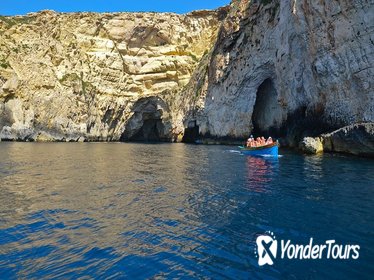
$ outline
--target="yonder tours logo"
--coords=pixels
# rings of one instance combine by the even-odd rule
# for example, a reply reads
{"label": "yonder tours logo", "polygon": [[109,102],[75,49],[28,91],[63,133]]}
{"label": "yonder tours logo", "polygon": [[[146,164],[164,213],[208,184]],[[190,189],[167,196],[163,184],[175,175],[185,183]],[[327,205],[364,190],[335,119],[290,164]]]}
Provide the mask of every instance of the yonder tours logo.
{"label": "yonder tours logo", "polygon": [[267,232],[268,234],[258,236],[256,240],[257,250],[257,252],[255,249],[255,254],[257,255],[258,259],[258,264],[261,266],[266,264],[271,265],[273,265],[277,252],[277,241],[275,238],[274,234],[271,232]]}
{"label": "yonder tours logo", "polygon": [[[266,264],[271,265],[275,263],[277,256],[281,259],[286,259],[293,260],[297,259],[302,260],[325,259],[358,259],[360,246],[359,245],[341,244],[337,244],[335,240],[327,240],[322,244],[315,244],[313,238],[310,238],[308,243],[304,244],[295,244],[290,240],[281,240],[278,242],[273,232],[268,231],[264,234],[260,235],[256,238],[256,243],[255,254],[258,259],[259,266],[262,266]],[[278,254],[278,243],[280,251]]]}

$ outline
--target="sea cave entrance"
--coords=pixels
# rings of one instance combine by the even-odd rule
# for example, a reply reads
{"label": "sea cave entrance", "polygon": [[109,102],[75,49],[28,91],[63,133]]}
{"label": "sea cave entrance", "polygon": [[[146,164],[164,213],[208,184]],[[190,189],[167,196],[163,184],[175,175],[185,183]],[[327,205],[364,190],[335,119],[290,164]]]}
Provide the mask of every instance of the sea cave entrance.
{"label": "sea cave entrance", "polygon": [[252,120],[253,128],[252,133],[255,137],[260,136],[279,136],[279,128],[282,121],[282,112],[281,107],[278,101],[278,95],[272,79],[269,78],[264,80],[258,88],[256,95],[256,101],[254,107],[252,116]]}
{"label": "sea cave entrance", "polygon": [[170,122],[165,120],[168,113],[168,107],[163,100],[157,97],[146,97],[138,100],[134,105],[132,110],[133,114],[126,124],[125,129],[121,137],[121,141],[132,142],[130,141],[139,142],[170,142],[172,138],[171,135],[171,127]]}
{"label": "sea cave entrance", "polygon": [[183,138],[182,142],[187,143],[196,143],[199,137],[199,127],[196,120],[190,120],[188,123],[186,128],[185,129]]}

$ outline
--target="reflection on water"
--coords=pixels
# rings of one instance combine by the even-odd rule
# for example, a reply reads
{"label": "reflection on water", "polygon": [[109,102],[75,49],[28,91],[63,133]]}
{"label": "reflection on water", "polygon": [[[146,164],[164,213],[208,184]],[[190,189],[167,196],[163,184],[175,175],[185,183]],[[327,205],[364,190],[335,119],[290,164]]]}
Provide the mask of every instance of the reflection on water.
{"label": "reflection on water", "polygon": [[[256,158],[228,152],[232,148],[220,146],[200,146],[177,144],[144,145],[138,144],[50,143],[0,143],[0,278],[76,278],[80,277],[107,278],[193,277],[246,279],[251,278],[274,278],[327,277],[326,271],[331,272],[338,278],[362,278],[372,273],[373,250],[372,243],[373,182],[372,161],[335,156],[305,157],[289,153],[280,159]],[[321,240],[334,238],[342,242],[357,243],[365,248],[358,262],[279,263],[270,269],[259,269],[253,251],[253,236],[270,229],[281,236],[302,242],[312,236]]]}
{"label": "reflection on water", "polygon": [[314,155],[306,157],[305,156],[304,163],[304,176],[317,180],[323,178],[325,175],[322,166],[323,159],[323,155],[319,154],[320,155]]}
{"label": "reflection on water", "polygon": [[276,175],[277,170],[278,166],[278,158],[270,157],[269,158],[263,157],[254,157],[248,156],[247,158],[246,156],[248,176],[247,178],[248,182],[248,186],[252,192],[265,192],[269,191],[269,183],[273,180]]}

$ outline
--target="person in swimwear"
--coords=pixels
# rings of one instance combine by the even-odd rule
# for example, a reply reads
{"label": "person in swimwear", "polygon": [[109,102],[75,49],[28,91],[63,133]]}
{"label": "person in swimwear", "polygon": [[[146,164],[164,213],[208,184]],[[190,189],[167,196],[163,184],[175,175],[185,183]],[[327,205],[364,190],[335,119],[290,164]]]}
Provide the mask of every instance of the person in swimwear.
{"label": "person in swimwear", "polygon": [[253,135],[250,135],[250,136],[247,141],[247,147],[254,147],[254,140]]}
{"label": "person in swimwear", "polygon": [[267,141],[266,139],[266,145],[273,144],[273,141],[271,137],[268,137]]}

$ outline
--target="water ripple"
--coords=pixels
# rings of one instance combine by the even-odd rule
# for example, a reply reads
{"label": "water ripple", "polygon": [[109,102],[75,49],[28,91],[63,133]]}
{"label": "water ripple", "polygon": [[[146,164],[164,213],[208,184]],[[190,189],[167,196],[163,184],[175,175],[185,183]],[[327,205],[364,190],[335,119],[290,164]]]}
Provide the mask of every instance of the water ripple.
{"label": "water ripple", "polygon": [[[0,143],[0,275],[2,279],[28,278],[102,278],[111,279],[136,278],[284,279],[313,278],[328,278],[333,273],[338,279],[363,278],[373,274],[373,232],[372,214],[374,210],[372,194],[374,183],[372,161],[332,155],[307,157],[287,152],[277,159],[248,157],[236,152],[232,147],[212,146],[118,144],[50,144]],[[303,242],[311,237],[321,241],[333,238],[343,243],[359,243],[364,249],[358,262],[281,262],[274,267],[259,268],[254,253],[256,236],[270,229],[281,238]]]}

